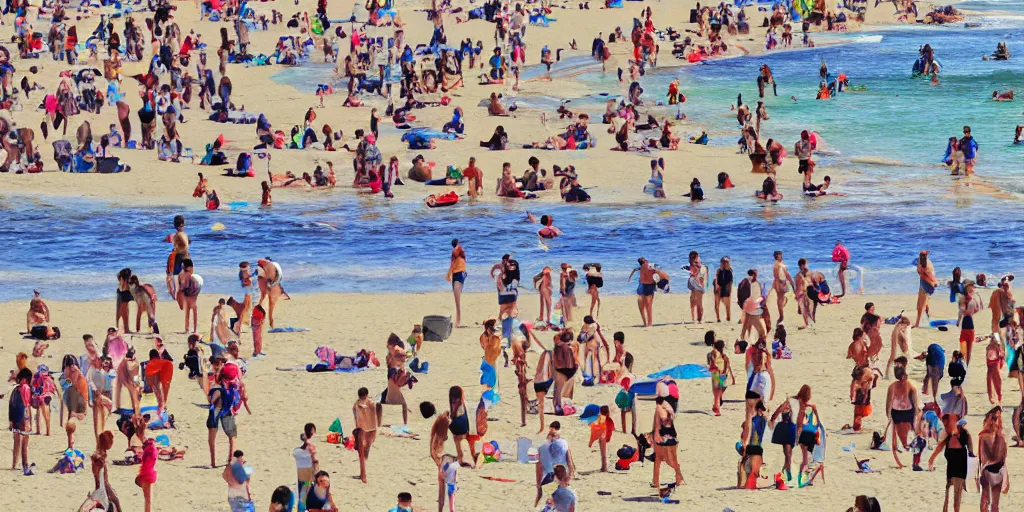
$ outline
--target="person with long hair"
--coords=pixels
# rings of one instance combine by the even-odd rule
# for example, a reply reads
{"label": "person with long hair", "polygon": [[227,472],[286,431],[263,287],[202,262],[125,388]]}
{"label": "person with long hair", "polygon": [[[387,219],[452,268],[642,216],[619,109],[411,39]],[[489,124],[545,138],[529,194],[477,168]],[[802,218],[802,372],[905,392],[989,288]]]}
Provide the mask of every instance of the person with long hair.
{"label": "person with long hair", "polygon": [[936,277],[934,268],[928,257],[929,252],[924,250],[919,253],[917,267],[917,271],[920,281],[917,304],[917,317],[913,327],[916,328],[920,326],[920,322],[923,314],[930,316],[929,304],[930,298],[938,285],[938,281]]}
{"label": "person with long hair", "polygon": [[685,483],[677,457],[678,443],[676,430],[674,426],[675,414],[669,402],[662,396],[656,397],[656,405],[652,433],[655,458],[653,470],[653,487],[661,488],[660,477],[660,467],[663,462],[675,471],[675,480],[674,485],[678,486]]}
{"label": "person with long hair", "polygon": [[811,401],[812,395],[811,387],[805,384],[800,389],[796,396],[799,403],[796,426],[799,444],[801,449],[802,459],[798,475],[798,483],[802,483],[804,473],[809,463],[810,456],[818,442],[817,432],[820,422],[816,405]]}
{"label": "person with long hair", "polygon": [[312,423],[307,423],[303,429],[303,433],[300,437],[302,445],[294,449],[293,454],[296,462],[298,501],[304,503],[309,490],[313,484],[313,477],[319,470],[319,462],[316,455],[316,449],[315,445],[312,441],[316,434],[316,426]]}
{"label": "person with long hair", "polygon": [[909,380],[906,367],[908,362],[906,357],[899,357],[895,359],[894,376],[897,380],[890,385],[887,392],[886,407],[887,418],[893,426],[893,438],[891,442],[892,452],[898,468],[904,467],[897,454],[897,440],[902,444],[904,450],[908,450],[909,446],[907,437],[920,420],[920,408],[918,403],[917,390]]}
{"label": "person with long hair", "polygon": [[940,440],[928,462],[928,471],[934,471],[934,460],[942,453],[947,462],[945,496],[943,512],[948,511],[949,501],[949,491],[952,486],[954,492],[953,501],[954,512],[959,512],[963,493],[965,489],[968,475],[968,463],[969,457],[973,457],[971,436],[964,426],[960,425],[957,416],[945,413],[942,418],[944,431]]}
{"label": "person with long hair", "polygon": [[98,490],[102,487],[109,502],[112,509],[116,512],[121,512],[122,508],[118,496],[110,484],[109,479],[109,468],[107,464],[107,459],[108,451],[112,448],[114,441],[114,435],[109,431],[104,431],[97,436],[97,444],[95,452],[91,456],[91,467],[94,478],[95,489]]}
{"label": "person with long hair", "polygon": [[471,459],[475,461],[476,457],[475,449],[473,444],[466,439],[469,434],[470,426],[468,411],[465,404],[465,397],[463,389],[459,386],[452,386],[449,391],[449,417],[451,422],[449,426],[449,430],[453,436],[456,448],[458,461],[461,466],[468,467],[473,465],[463,462],[462,442],[465,440],[469,446]]}
{"label": "person with long hair", "polygon": [[452,249],[449,269],[447,275],[447,280],[451,281],[456,310],[455,327],[461,327],[461,297],[465,280],[467,276],[466,263],[466,254],[458,239],[453,239],[451,243]]}
{"label": "person with long hair", "polygon": [[[603,287],[603,276],[601,272],[602,267],[600,263],[593,263],[589,264],[583,264],[583,268],[587,285],[587,292],[591,299],[590,311],[589,314],[595,318],[599,318],[601,300],[600,298],[599,289]],[[597,309],[597,313],[595,316],[595,304]]]}

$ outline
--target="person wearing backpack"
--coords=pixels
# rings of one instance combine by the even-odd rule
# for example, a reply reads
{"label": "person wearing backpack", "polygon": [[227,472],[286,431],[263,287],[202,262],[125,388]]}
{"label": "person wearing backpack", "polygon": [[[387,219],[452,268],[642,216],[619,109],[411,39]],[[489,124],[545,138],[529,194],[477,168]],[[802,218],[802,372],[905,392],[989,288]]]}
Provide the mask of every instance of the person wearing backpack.
{"label": "person wearing backpack", "polygon": [[28,477],[34,475],[34,464],[29,465],[28,458],[29,437],[31,428],[31,419],[29,406],[32,394],[30,384],[33,378],[33,374],[31,370],[23,367],[16,376],[16,385],[10,394],[9,407],[9,427],[13,434],[13,455],[12,470],[16,469],[19,452],[21,457],[23,474]]}

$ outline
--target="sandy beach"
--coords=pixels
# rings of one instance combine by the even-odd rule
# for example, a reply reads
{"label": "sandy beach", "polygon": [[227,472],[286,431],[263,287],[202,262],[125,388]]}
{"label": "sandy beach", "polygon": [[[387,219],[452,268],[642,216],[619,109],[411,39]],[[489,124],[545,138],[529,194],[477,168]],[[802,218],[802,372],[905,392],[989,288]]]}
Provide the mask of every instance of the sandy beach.
{"label": "sandy beach", "polygon": [[[320,467],[331,474],[333,498],[341,510],[387,511],[399,492],[410,492],[416,510],[436,510],[437,482],[428,439],[433,420],[421,417],[418,404],[427,401],[446,411],[450,386],[463,386],[471,411],[480,399],[481,323],[498,315],[494,287],[481,266],[509,252],[523,262],[518,317],[537,319],[539,297],[527,282],[542,266],[602,260],[608,282],[598,320],[606,338],[623,331],[638,379],[680,364],[706,365],[705,331],[724,341],[737,381],[726,390],[720,418],[712,415],[711,379],[679,380],[678,456],[686,483],[672,494],[678,505],[660,504],[652,487],[652,462],[602,474],[598,446],[587,447],[591,430],[577,417],[554,417],[549,395],[547,422],[560,421],[575,463],[576,511],[705,510],[848,510],[857,495],[875,496],[885,510],[941,510],[946,463],[940,453],[934,472],[910,470],[911,453],[900,453],[905,469],[897,469],[890,452],[871,450],[872,432],[886,434],[886,379],[873,391],[874,412],[859,433],[840,432],[853,419],[847,347],[868,301],[882,318],[914,313],[917,276],[907,262],[922,248],[931,248],[941,286],[932,300],[931,319],[957,318],[957,306],[946,300],[946,278],[953,266],[995,277],[1020,269],[1021,240],[1019,158],[1009,145],[1019,103],[995,105],[972,88],[1020,86],[1019,59],[1000,68],[980,57],[1007,38],[1019,55],[1024,33],[1012,16],[972,33],[963,26],[894,28],[894,3],[868,4],[865,23],[847,22],[845,32],[809,33],[818,50],[801,46],[800,23],[793,24],[794,47],[766,50],[763,22],[771,3],[747,6],[750,34],[723,36],[729,50],[700,67],[672,55],[672,41],[659,39],[657,66],[646,71],[641,112],[672,123],[679,149],[618,152],[597,98],[628,98],[631,26],[649,6],[659,30],[671,27],[705,45],[688,17],[697,2],[626,2],[621,9],[554,6],[550,27],[527,27],[527,62],[520,88],[476,83],[486,67],[464,68],[465,86],[448,92],[449,105],[414,110],[416,127],[440,128],[461,106],[466,136],[425,151],[409,150],[380,96],[362,94],[362,108],[344,107],[346,78],[332,72],[318,48],[306,67],[227,65],[236,108],[268,117],[276,131],[302,127],[306,110],[315,107],[315,132],[325,123],[344,134],[334,145],[357,144],[354,132],[370,127],[370,107],[382,113],[378,146],[385,161],[396,155],[405,184],[389,200],[352,186],[354,152],[274,148],[271,160],[253,158],[254,179],[221,175],[258,141],[254,125],[211,123],[195,96],[177,127],[182,145],[202,157],[204,147],[223,135],[228,163],[220,167],[158,161],[154,150],[112,149],[131,172],[115,174],[60,173],[50,143],[74,139],[79,124],[90,121],[95,140],[117,121],[115,106],[70,117],[67,132],[38,133],[49,118],[39,104],[58,88],[58,72],[104,66],[83,54],[75,67],[53,60],[45,50],[38,59],[18,59],[16,45],[4,43],[18,72],[44,87],[2,114],[13,128],[33,128],[44,172],[28,174],[0,173],[0,243],[10,251],[0,266],[0,352],[0,360],[11,369],[19,352],[32,353],[33,341],[20,335],[32,288],[40,289],[63,336],[26,366],[46,365],[57,375],[64,354],[83,355],[82,335],[93,334],[99,343],[113,322],[115,273],[128,266],[156,286],[163,341],[178,366],[187,349],[182,313],[167,295],[163,275],[172,216],[185,214],[198,273],[208,278],[198,302],[199,334],[209,340],[209,316],[223,290],[237,290],[237,262],[270,255],[282,265],[292,300],[277,303],[276,324],[309,330],[263,335],[266,357],[247,361],[246,385],[253,414],[239,413],[237,446],[254,469],[250,484],[255,510],[263,512],[277,486],[296,487],[295,450],[304,424],[315,423]],[[818,322],[801,331],[795,300],[785,309],[792,358],[773,361],[777,387],[767,415],[808,383],[828,437],[823,476],[807,488],[773,489],[773,476],[782,469],[782,447],[766,441],[760,491],[735,488],[747,371],[732,347],[741,332],[735,303],[732,322],[715,322],[711,297],[704,298],[705,322],[691,322],[683,263],[689,250],[700,250],[712,272],[719,257],[732,254],[737,281],[746,268],[770,269],[772,250],[784,249],[793,271],[804,256],[838,288],[828,255],[842,238],[871,278],[867,295],[851,295],[818,310]],[[426,315],[454,315],[452,296],[443,280],[450,238],[460,237],[470,253],[468,291],[462,298],[463,324],[446,342],[427,342],[420,356],[431,366],[405,394],[410,407],[408,428],[418,439],[378,435],[368,462],[368,484],[360,483],[357,452],[324,441],[330,424],[340,418],[346,437],[354,427],[352,405],[361,386],[377,397],[388,381],[385,365],[355,373],[309,373],[298,369],[317,361],[314,350],[325,345],[345,355],[374,350],[383,363],[389,333],[404,339]],[[182,460],[158,461],[153,511],[229,511],[221,468],[207,469],[207,399],[185,370],[175,369],[168,408],[178,428],[147,432],[188,451]],[[503,459],[458,473],[457,511],[535,510],[535,465],[515,462],[516,439],[544,440],[536,414],[521,428],[514,368],[498,367],[500,402],[489,410],[486,441],[498,441]],[[9,510],[75,510],[94,488],[88,458],[96,448],[91,413],[79,424],[75,446],[86,456],[86,469],[75,475],[47,473],[67,446],[54,409],[50,436],[29,436],[36,476],[0,471],[0,501]],[[747,105],[757,102],[756,66],[769,62],[781,80],[778,97],[765,95],[770,115],[760,139],[775,137],[789,152],[776,177],[785,202],[755,200],[766,174],[752,173],[750,157],[737,151],[736,95]],[[567,204],[556,190],[541,191],[533,202],[497,197],[494,188],[506,161],[519,177],[533,156],[546,168],[574,166],[594,205]],[[430,210],[421,203],[428,194],[466,193],[466,185],[431,187],[404,178],[417,154],[436,163],[434,178],[474,157],[483,174],[483,195],[455,208]],[[623,279],[641,253],[664,265],[673,276],[673,293],[655,296],[655,326],[641,327],[635,295],[627,294]],[[972,123],[982,143],[978,179],[968,188],[938,162],[946,138]],[[830,173],[839,197],[804,198],[793,144],[804,129],[824,131],[815,183]],[[572,119],[559,119],[554,107],[564,98],[568,109],[589,114],[596,147],[583,151],[526,150],[523,145],[563,132]],[[478,3],[457,2],[464,11],[444,17],[448,44],[482,40],[484,62],[495,43],[495,24],[465,16]],[[970,405],[966,428],[976,437],[989,408],[983,345],[976,347],[963,389]],[[273,188],[273,207],[257,208],[266,173],[301,175],[329,162],[335,167],[337,187]],[[209,44],[209,67],[218,79],[216,47],[222,27],[234,38],[232,25],[201,20],[195,3],[175,2],[174,21]],[[609,405],[617,429],[608,446],[611,468],[618,448],[637,442],[621,430],[615,385],[583,386],[576,382],[575,405]],[[918,48],[934,39],[947,66],[940,87],[905,79]],[[407,44],[431,40],[430,1],[397,0]],[[109,477],[125,511],[142,511],[144,495],[134,482],[139,465],[111,466]],[[850,73],[857,88],[832,103],[813,99],[826,54],[833,73]],[[131,75],[149,71],[149,44],[142,62],[124,62],[122,88],[138,140],[139,87]],[[913,330],[914,353],[939,343],[949,358],[958,346],[958,328]],[[250,53],[272,54],[280,36],[299,34],[282,22],[250,33]],[[1013,490],[1001,501],[1004,511],[1020,507],[1024,458],[1011,447],[1006,463]],[[606,74],[590,55],[591,40],[618,27],[628,35],[611,48]],[[566,234],[556,241],[537,240],[528,212],[556,215]],[[317,1],[251,3],[258,15],[315,13]],[[224,203],[239,208],[210,211],[192,194],[201,171]],[[666,199],[644,192],[652,159],[664,158]],[[1008,427],[1023,390],[1003,372],[1003,421]],[[496,92],[521,105],[510,117],[489,116],[484,99]],[[68,19],[84,42],[100,19],[68,7]],[[479,146],[500,124],[509,134],[509,150],[493,152]],[[652,430],[655,401],[640,400],[637,431]],[[681,77],[686,103],[665,106],[668,81]],[[541,47],[562,52],[548,79],[539,69]],[[573,328],[577,333],[590,304],[581,279]],[[154,344],[152,334],[127,335],[143,361]],[[321,77],[337,89],[320,106],[310,78]],[[682,195],[696,177],[710,199],[699,204]],[[399,407],[387,405],[380,433],[402,423]],[[884,325],[881,358],[871,364],[884,371],[890,352],[890,325]],[[116,433],[110,460],[122,459],[125,440],[109,417],[106,427]],[[924,361],[911,361],[908,376],[919,389],[926,372]],[[963,510],[977,510],[980,496],[969,478]],[[330,4],[330,19],[348,19],[352,8]],[[988,334],[989,310],[978,312],[978,336]],[[686,143],[704,130],[715,140],[708,146]],[[370,37],[391,37],[395,27],[367,28]],[[241,354],[252,353],[248,324],[240,338]],[[727,172],[735,189],[714,189],[721,172]],[[8,42],[15,30],[5,14],[0,36]],[[0,435],[0,454],[11,454],[12,435]],[[867,459],[876,473],[858,473],[854,459]],[[983,226],[980,218],[1001,211],[999,226]],[[217,458],[226,456],[226,438],[219,434]],[[531,379],[540,351],[527,355]],[[553,331],[536,332],[551,349]],[[45,35],[50,23],[41,19],[33,27]],[[442,94],[424,94],[416,99],[439,102]],[[350,53],[346,38],[338,62]],[[895,107],[914,106],[913,117]],[[136,12],[137,24],[153,14]]]}
{"label": "sandy beach", "polygon": [[[279,306],[278,324],[310,328],[309,333],[265,334],[267,359],[250,362],[246,382],[254,415],[240,415],[238,445],[256,471],[252,483],[258,510],[264,510],[271,488],[294,483],[294,462],[290,455],[305,422],[314,422],[323,434],[334,419],[340,417],[347,435],[351,428],[351,405],[360,386],[379,392],[385,380],[383,368],[352,374],[314,374],[274,370],[314,362],[314,348],[326,344],[347,355],[365,348],[381,353],[389,331],[405,337],[413,324],[430,314],[452,314],[450,294],[418,295],[298,295]],[[700,510],[758,510],[781,508],[845,510],[859,493],[876,496],[888,509],[938,510],[941,506],[942,456],[934,473],[897,470],[889,452],[870,451],[871,432],[885,429],[884,399],[887,380],[874,392],[875,413],[865,421],[864,432],[852,435],[832,434],[828,441],[825,480],[805,489],[747,491],[735,490],[737,455],[733,448],[743,420],[743,357],[731,354],[738,384],[727,389],[721,417],[710,416],[710,379],[680,381],[679,455],[686,484],[674,494],[684,507]],[[914,307],[912,295],[846,297],[841,304],[819,308],[819,323],[804,331],[795,330],[796,311],[791,300],[787,313],[793,359],[774,361],[778,385],[770,411],[807,382],[830,435],[850,421],[848,340],[866,301],[873,301],[883,317]],[[411,491],[416,505],[430,511],[437,493],[427,441],[379,437],[368,464],[368,486],[351,479],[359,473],[355,452],[318,440],[321,466],[332,474],[334,498],[343,509],[383,510],[392,506],[397,492]],[[707,328],[731,345],[740,326],[726,323],[690,324],[685,294],[657,295],[654,328],[640,328],[634,297],[604,297],[599,322],[604,332],[624,331],[639,376],[682,363],[703,364],[707,350],[701,342]],[[183,461],[159,462],[155,510],[226,510],[220,470],[196,469],[208,460],[201,391],[180,372],[173,380],[169,410],[175,415],[178,429],[153,433],[170,435],[173,445],[190,447]],[[579,496],[578,510],[649,510],[651,464],[601,475],[597,447],[588,450],[589,429],[578,418],[547,417],[561,422],[580,476],[572,484]],[[412,406],[410,430],[428,438],[430,421],[421,419],[415,404],[428,400],[443,408],[449,385],[462,384],[471,403],[479,398],[479,325],[455,330],[447,342],[426,344],[423,354],[431,368],[405,396]],[[512,460],[460,472],[458,506],[464,510],[486,510],[498,505],[507,510],[531,510],[535,467]],[[48,495],[49,506],[64,510],[77,506],[91,487],[91,476],[42,474],[27,479],[14,472],[1,472],[4,500],[16,510],[27,510],[37,497],[59,487],[62,495]],[[110,323],[110,302],[50,303],[54,324],[73,335],[52,343],[46,357],[30,362],[58,365],[61,354],[83,352],[79,333],[102,333]],[[503,446],[520,436],[539,440],[536,416],[527,416],[528,426],[521,429],[512,368],[498,368],[501,403],[490,410],[487,440],[496,439]],[[968,427],[976,435],[981,415],[990,408],[985,391],[983,361],[972,362],[964,388],[970,404]],[[181,312],[166,302],[158,310],[168,349],[178,360],[185,350],[185,336],[180,333]],[[140,510],[142,494],[132,483],[137,468],[112,467],[111,481],[127,510]],[[43,469],[65,445],[54,414],[54,436],[31,438],[32,459]],[[471,294],[463,297],[464,317],[475,324],[496,314],[493,294]],[[577,387],[576,404],[612,405],[612,417],[619,423],[613,401],[617,386]],[[914,351],[939,342],[951,355],[957,334],[921,328],[913,333]],[[11,362],[15,353],[31,350],[31,342],[12,335],[14,328],[6,322],[0,359]],[[777,472],[783,463],[780,446],[765,444],[766,474]],[[535,318],[538,297],[528,292],[520,296],[521,318]],[[650,429],[653,402],[639,401],[638,429]],[[78,430],[78,449],[90,454],[93,444],[91,425]],[[855,474],[853,456],[868,458],[880,474]],[[943,300],[934,300],[933,318],[955,317],[955,309]],[[19,318],[25,308],[24,302],[0,304],[4,318]],[[1015,381],[1004,380],[1004,405],[1010,406],[1018,391]],[[1008,464],[1011,476],[1024,470],[1024,463],[1012,448]],[[401,424],[398,406],[385,407],[384,424]],[[923,361],[911,363],[910,379],[919,385],[924,373]],[[612,450],[635,441],[618,431],[609,444]],[[153,342],[142,336],[133,338],[138,351],[148,350]],[[202,295],[199,311],[209,311],[217,297]],[[966,508],[975,508],[979,495],[972,490],[965,498]],[[0,453],[9,453],[11,437],[0,435]],[[885,325],[883,357],[889,357],[889,327]],[[510,477],[516,483],[491,482],[482,476]],[[1002,503],[1012,509],[1019,496],[1012,492]],[[113,459],[125,440],[119,434]],[[551,334],[539,333],[545,343]],[[854,445],[852,454],[841,448]]]}

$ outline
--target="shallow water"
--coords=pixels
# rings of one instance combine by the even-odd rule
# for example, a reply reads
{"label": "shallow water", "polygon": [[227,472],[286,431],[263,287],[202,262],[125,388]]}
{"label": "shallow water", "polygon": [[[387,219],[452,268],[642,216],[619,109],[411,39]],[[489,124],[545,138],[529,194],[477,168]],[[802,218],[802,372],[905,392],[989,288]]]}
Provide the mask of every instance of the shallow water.
{"label": "shallow water", "polygon": [[[5,248],[0,274],[0,300],[28,298],[35,287],[48,297],[68,299],[113,297],[117,271],[126,264],[162,290],[163,270],[170,247],[165,241],[174,214],[185,213],[198,273],[205,278],[206,292],[236,293],[237,263],[270,256],[283,265],[287,291],[399,292],[444,290],[451,238],[460,237],[469,255],[468,291],[491,291],[495,287],[485,274],[504,252],[513,253],[522,265],[524,282],[545,265],[555,267],[564,260],[579,268],[586,262],[603,263],[607,293],[631,293],[637,284],[625,282],[637,256],[646,256],[676,276],[676,291],[684,291],[680,268],[690,250],[699,250],[710,265],[723,255],[730,255],[738,272],[754,266],[769,275],[772,251],[783,249],[792,269],[799,257],[809,258],[811,268],[832,274],[830,255],[835,239],[844,239],[852,254],[853,264],[867,268],[865,284],[872,293],[907,292],[917,288],[912,263],[918,249],[929,247],[940,275],[959,264],[967,275],[1019,270],[1024,240],[1002,234],[1024,230],[1024,218],[1018,215],[996,224],[965,222],[961,210],[910,199],[899,202],[900,214],[879,216],[873,206],[846,207],[843,219],[833,215],[834,202],[799,200],[769,208],[753,205],[680,204],[630,208],[590,205],[544,207],[567,234],[542,246],[536,235],[537,225],[525,222],[525,203],[428,210],[417,204],[376,206],[377,202],[327,196],[321,205],[283,204],[268,210],[253,208],[213,212],[166,207],[138,208],[75,200],[45,201],[21,197],[5,197],[7,223],[0,224],[0,242]],[[209,230],[216,221],[227,226],[223,232]]]}
{"label": "shallow water", "polygon": [[[712,268],[723,254],[731,256],[738,275],[751,266],[769,274],[772,250],[783,249],[792,269],[797,258],[807,257],[812,268],[833,275],[829,254],[836,238],[845,240],[855,264],[867,269],[865,286],[872,293],[910,292],[918,286],[912,264],[918,249],[929,248],[940,276],[959,264],[967,274],[1020,271],[1024,239],[1007,234],[1024,233],[1024,219],[1019,196],[968,191],[954,185],[938,164],[947,139],[969,123],[980,145],[978,172],[999,189],[1024,193],[1024,147],[1009,145],[1022,110],[1020,100],[1007,104],[987,101],[991,92],[1024,84],[1024,17],[981,18],[982,28],[906,26],[883,29],[873,33],[818,37],[850,38],[860,43],[712,62],[703,66],[656,70],[642,80],[648,100],[660,99],[669,81],[678,76],[688,100],[683,107],[696,129],[708,128],[713,144],[734,145],[738,130],[727,106],[742,92],[745,102],[756,101],[756,73],[761,62],[769,64],[780,84],[779,97],[765,97],[771,118],[763,132],[791,146],[802,128],[818,131],[831,152],[818,158],[848,196],[811,200],[792,196],[774,206],[752,200],[710,201],[700,204],[636,205],[543,205],[567,235],[542,246],[535,235],[537,226],[524,221],[529,202],[429,210],[418,204],[384,204],[374,199],[326,196],[316,204],[281,204],[268,211],[253,207],[224,211],[186,210],[198,273],[206,278],[206,292],[236,293],[237,262],[270,256],[283,265],[288,291],[399,292],[444,290],[450,238],[461,238],[470,258],[468,292],[495,289],[485,272],[504,252],[514,253],[522,265],[525,282],[545,265],[603,263],[607,293],[631,293],[636,284],[625,282],[637,256],[646,256],[677,276],[675,290],[684,291],[680,269],[690,250],[699,250]],[[26,299],[35,287],[49,297],[71,299],[112,297],[118,270],[125,264],[161,289],[169,244],[163,242],[180,207],[131,207],[74,199],[0,197],[5,222],[0,225],[0,300]],[[843,94],[833,101],[813,101],[822,57],[833,72],[844,72],[869,91]],[[598,115],[606,95],[623,92],[613,73],[580,75],[593,93],[572,103]],[[939,88],[908,76],[919,45],[931,43],[944,67]],[[283,69],[274,79],[311,91],[331,73],[328,66]],[[1007,41],[1015,58],[1008,62],[983,62],[980,57],[993,51],[997,41]],[[1018,9],[1021,0],[973,0],[971,8]],[[523,95],[520,104],[551,107],[559,98]],[[210,232],[215,221],[228,226],[224,232]],[[579,60],[562,63],[567,67],[587,64]],[[670,116],[676,109],[662,106],[659,111]],[[670,183],[674,195],[683,184]]]}

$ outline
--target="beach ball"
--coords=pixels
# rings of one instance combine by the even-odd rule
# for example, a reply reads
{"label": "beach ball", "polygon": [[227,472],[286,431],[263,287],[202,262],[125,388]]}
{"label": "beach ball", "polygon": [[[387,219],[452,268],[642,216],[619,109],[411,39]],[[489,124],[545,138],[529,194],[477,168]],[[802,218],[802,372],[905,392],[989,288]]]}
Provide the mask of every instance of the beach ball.
{"label": "beach ball", "polygon": [[225,225],[219,222],[215,223],[211,226],[211,231],[216,232],[224,231],[227,227]]}
{"label": "beach ball", "polygon": [[493,441],[492,443],[484,443],[483,446],[482,451],[485,456],[493,456],[495,452],[495,447],[493,443],[492,445]]}

